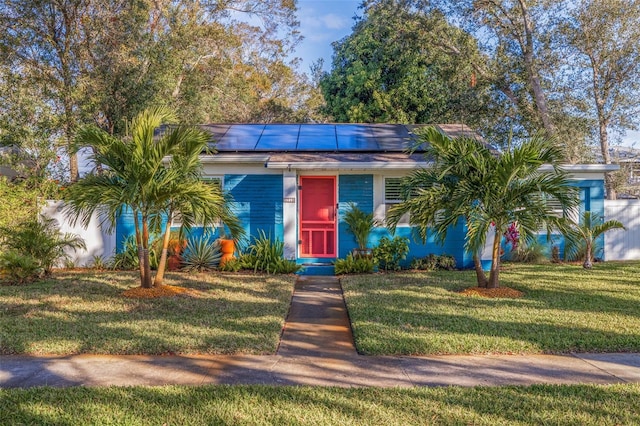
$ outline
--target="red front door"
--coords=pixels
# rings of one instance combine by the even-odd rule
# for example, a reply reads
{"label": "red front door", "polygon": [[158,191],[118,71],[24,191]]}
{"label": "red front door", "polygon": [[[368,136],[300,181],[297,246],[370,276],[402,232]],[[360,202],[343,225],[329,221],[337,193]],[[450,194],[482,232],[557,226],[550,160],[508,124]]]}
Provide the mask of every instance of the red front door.
{"label": "red front door", "polygon": [[300,250],[300,257],[315,258],[323,258],[336,257],[336,177],[304,177],[300,178],[300,201],[299,224],[301,245]]}

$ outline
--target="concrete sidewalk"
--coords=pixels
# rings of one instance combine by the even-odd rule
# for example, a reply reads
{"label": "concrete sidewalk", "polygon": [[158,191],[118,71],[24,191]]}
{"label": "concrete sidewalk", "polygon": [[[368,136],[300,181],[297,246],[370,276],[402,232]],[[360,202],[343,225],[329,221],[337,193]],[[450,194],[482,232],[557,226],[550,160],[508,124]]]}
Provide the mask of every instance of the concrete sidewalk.
{"label": "concrete sidewalk", "polygon": [[594,383],[598,384],[640,382],[640,354],[592,354],[513,356],[368,357],[356,354],[347,314],[338,280],[333,277],[299,277],[277,355],[270,356],[129,356],[85,355],[57,357],[0,356],[0,387],[65,386],[159,386],[163,385],[242,384],[394,387],[459,385],[464,386],[551,383],[560,384]]}

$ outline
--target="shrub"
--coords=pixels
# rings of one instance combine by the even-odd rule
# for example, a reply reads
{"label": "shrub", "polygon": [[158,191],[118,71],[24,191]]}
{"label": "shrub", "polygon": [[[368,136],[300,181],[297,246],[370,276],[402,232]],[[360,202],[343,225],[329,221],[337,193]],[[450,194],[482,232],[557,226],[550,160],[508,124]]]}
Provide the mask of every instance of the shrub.
{"label": "shrub", "polygon": [[209,237],[199,237],[197,238],[190,238],[187,243],[186,247],[182,253],[183,270],[187,272],[198,272],[209,271],[219,266],[222,255],[219,242],[213,240]]}
{"label": "shrub", "polygon": [[454,270],[456,267],[455,257],[448,255],[440,255],[430,254],[423,258],[414,258],[411,264],[411,268],[414,269],[429,271],[442,270]]}
{"label": "shrub", "polygon": [[23,284],[31,282],[41,278],[44,274],[44,269],[40,266],[40,262],[32,256],[27,254],[22,254],[15,250],[10,250],[0,254],[0,269],[4,271],[5,276],[5,280],[12,284]]}
{"label": "shrub", "polygon": [[227,260],[223,265],[219,266],[219,270],[221,271],[228,272],[237,272],[241,270],[242,269],[251,269],[249,268],[244,268],[244,266],[242,260],[237,258]]}
{"label": "shrub", "polygon": [[400,262],[405,259],[409,250],[408,242],[410,241],[405,237],[397,237],[390,239],[387,237],[383,237],[380,241],[378,246],[373,249],[373,257],[379,268],[387,271],[392,270],[396,271],[401,269]]}
{"label": "shrub", "polygon": [[349,232],[353,234],[360,250],[366,249],[367,247],[369,235],[377,224],[377,222],[374,218],[373,213],[366,213],[359,209],[355,203],[349,203],[349,209],[344,216],[344,220],[348,227]]}
{"label": "shrub", "polygon": [[516,249],[511,252],[511,261],[525,263],[542,263],[548,260],[545,245],[535,240],[528,242],[519,244]]}
{"label": "shrub", "polygon": [[0,230],[4,244],[9,250],[13,250],[21,256],[34,258],[43,270],[45,274],[50,274],[53,267],[61,261],[70,258],[64,250],[69,249],[75,250],[79,248],[85,248],[85,244],[83,239],[75,235],[67,233],[61,234],[53,219],[42,217],[38,220],[26,221],[14,227],[9,228],[5,227]]}
{"label": "shrub", "polygon": [[246,266],[252,267],[255,272],[264,272],[273,274],[284,273],[293,273],[299,271],[303,266],[297,265],[294,261],[284,259],[284,242],[277,239],[272,241],[269,235],[268,237],[263,230],[259,230],[258,238],[254,237],[251,245],[249,246],[247,255],[243,256],[242,262]]}
{"label": "shrub", "polygon": [[[117,270],[133,270],[138,268],[139,262],[138,248],[134,235],[130,235],[124,240],[122,247],[122,251],[115,253],[111,262],[110,267]],[[157,269],[159,258],[158,252],[156,248],[155,240],[150,246],[149,251],[149,258],[151,269]]]}
{"label": "shrub", "polygon": [[351,253],[347,255],[345,259],[337,259],[334,263],[336,275],[352,274],[373,273],[375,266],[375,262],[372,258],[357,256],[353,256]]}

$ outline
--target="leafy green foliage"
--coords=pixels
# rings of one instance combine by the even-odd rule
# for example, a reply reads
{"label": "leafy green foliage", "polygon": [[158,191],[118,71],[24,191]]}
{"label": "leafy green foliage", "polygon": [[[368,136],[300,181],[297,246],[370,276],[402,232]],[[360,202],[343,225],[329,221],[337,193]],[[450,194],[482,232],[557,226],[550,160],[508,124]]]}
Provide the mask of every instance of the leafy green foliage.
{"label": "leafy green foliage", "polygon": [[219,243],[208,236],[203,236],[195,238],[190,238],[185,249],[182,254],[183,270],[187,272],[199,272],[210,271],[218,267],[222,254]]}
{"label": "leafy green foliage", "polygon": [[429,271],[444,270],[454,270],[456,267],[456,262],[454,257],[450,255],[436,255],[432,253],[427,256],[423,258],[414,258],[411,263],[411,268],[413,269]]}
{"label": "leafy green foliage", "polygon": [[12,183],[7,180],[6,177],[0,176],[0,206],[0,228],[6,228],[10,229],[17,226],[22,223],[36,218],[39,212],[38,201],[38,191],[30,188],[26,185],[18,183]]}
{"label": "leafy green foliage", "polygon": [[53,219],[42,217],[38,220],[33,220],[22,223],[15,227],[9,228],[1,228],[0,233],[4,242],[5,246],[14,251],[22,257],[30,257],[36,260],[38,264],[43,270],[45,274],[50,274],[53,267],[60,261],[70,257],[64,250],[75,250],[81,248],[85,248],[84,240],[77,236],[67,233],[61,234]]}
{"label": "leafy green foliage", "polygon": [[335,273],[336,275],[351,274],[360,274],[371,273],[374,271],[376,264],[373,258],[358,256],[353,256],[350,252],[345,259],[337,259],[334,263]]}
{"label": "leafy green foliage", "polygon": [[385,237],[381,239],[377,247],[373,248],[373,257],[380,268],[380,269],[388,271],[396,271],[401,269],[400,262],[405,259],[409,251],[409,240],[405,237],[396,236],[392,239]]}
{"label": "leafy green foliage", "polygon": [[569,224],[569,228],[566,233],[567,244],[565,249],[566,257],[570,259],[583,260],[583,266],[587,269],[592,267],[593,253],[596,252],[596,247],[599,242],[598,238],[606,232],[615,229],[625,229],[621,222],[614,220],[609,220],[604,222],[602,216],[596,212],[584,211],[580,218],[579,223],[573,222]]}
{"label": "leafy green foliage", "polygon": [[547,255],[545,246],[535,239],[528,241],[522,241],[517,245],[515,250],[512,250],[510,260],[514,262],[531,263],[541,263],[549,260]]}
{"label": "leafy green foliage", "polygon": [[[322,78],[321,86],[327,105],[326,110],[337,122],[422,123],[434,123],[459,122],[462,114],[466,123],[478,123],[481,116],[488,112],[489,90],[490,86],[485,79],[480,79],[474,88],[469,85],[475,73],[472,61],[480,62],[480,54],[475,40],[461,30],[448,24],[443,15],[426,13],[407,2],[378,1],[364,5],[364,14],[356,23],[351,34],[334,44],[334,53],[331,71]],[[445,39],[455,48],[442,48],[441,39]],[[449,54],[454,49],[458,51],[459,55]]]}
{"label": "leafy green foliage", "polygon": [[[433,233],[439,242],[445,241],[448,231],[464,222],[467,228],[465,239],[465,248],[474,255],[479,287],[499,287],[500,246],[503,235],[516,222],[519,239],[529,240],[542,230],[562,229],[564,222],[557,214],[549,200],[557,201],[565,213],[578,204],[577,189],[570,185],[569,175],[558,167],[562,160],[562,152],[554,140],[539,136],[529,139],[511,150],[498,155],[485,144],[470,137],[450,138],[434,127],[427,127],[420,132],[420,140],[428,145],[425,155],[433,164],[429,167],[416,170],[403,181],[401,189],[404,201],[390,209],[387,219],[388,226],[393,230],[402,216],[409,212],[411,221],[424,241],[429,233]],[[479,264],[478,252],[484,247],[487,236],[493,238],[491,271],[488,282]],[[544,164],[553,166],[546,170],[540,170]]]}
{"label": "leafy green foliage", "polygon": [[[123,241],[121,249],[114,254],[109,266],[111,268],[117,270],[133,270],[139,268],[139,257],[138,248],[134,235],[130,235]],[[150,264],[153,269],[158,264],[158,256],[153,244],[152,243],[149,253]]]}
{"label": "leafy green foliage", "polygon": [[36,280],[44,276],[44,270],[41,266],[39,261],[30,254],[24,254],[12,249],[4,252],[0,254],[0,270],[5,276],[0,275],[0,280],[15,285],[28,283]]}
{"label": "leafy green foliage", "polygon": [[297,272],[303,267],[295,263],[295,261],[284,259],[284,242],[277,239],[273,240],[262,230],[258,230],[258,237],[254,237],[251,245],[249,246],[247,256],[242,259],[245,265],[252,267],[255,272],[264,272],[274,274],[285,274]]}
{"label": "leafy green foliage", "polygon": [[359,209],[356,204],[352,202],[353,203],[349,203],[349,209],[344,216],[344,221],[347,225],[349,230],[354,236],[359,249],[363,250],[367,248],[369,235],[377,224],[377,222],[374,218],[373,212],[369,213],[366,213]]}

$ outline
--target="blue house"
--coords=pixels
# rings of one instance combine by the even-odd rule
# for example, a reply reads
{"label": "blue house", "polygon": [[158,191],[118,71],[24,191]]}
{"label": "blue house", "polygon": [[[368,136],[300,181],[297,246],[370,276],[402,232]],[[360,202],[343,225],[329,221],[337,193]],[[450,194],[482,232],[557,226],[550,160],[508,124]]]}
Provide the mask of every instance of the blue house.
{"label": "blue house", "polygon": [[[380,223],[384,223],[387,209],[399,201],[399,180],[417,168],[430,166],[419,148],[412,155],[406,151],[415,144],[414,129],[418,126],[395,124],[218,124],[201,126],[211,134],[215,154],[202,155],[205,178],[218,181],[234,198],[234,208],[248,235],[256,236],[260,230],[285,243],[285,256],[302,264],[328,264],[337,258],[345,257],[356,245],[355,238],[347,231],[344,216],[352,201],[364,212],[373,212]],[[463,225],[450,232],[444,244],[440,245],[431,240],[424,243],[415,237],[407,221],[401,221],[395,233],[410,239],[409,259],[434,253],[454,255],[458,267],[472,267],[472,255],[463,249],[465,230]],[[604,214],[604,175],[612,166],[593,164],[566,166],[581,194],[582,208]],[[475,135],[468,127],[458,124],[437,126],[450,137]],[[370,245],[375,246],[378,240],[389,233],[383,226],[373,232]],[[127,218],[122,218],[119,241],[125,236]]]}

